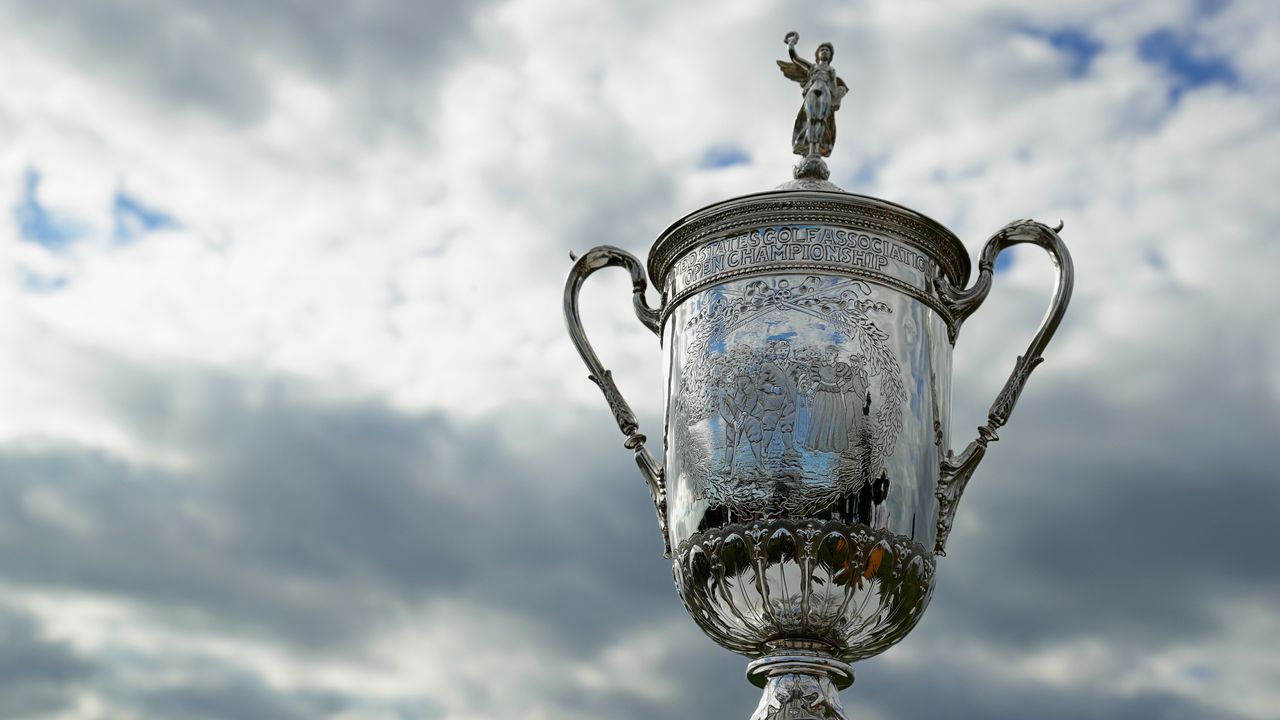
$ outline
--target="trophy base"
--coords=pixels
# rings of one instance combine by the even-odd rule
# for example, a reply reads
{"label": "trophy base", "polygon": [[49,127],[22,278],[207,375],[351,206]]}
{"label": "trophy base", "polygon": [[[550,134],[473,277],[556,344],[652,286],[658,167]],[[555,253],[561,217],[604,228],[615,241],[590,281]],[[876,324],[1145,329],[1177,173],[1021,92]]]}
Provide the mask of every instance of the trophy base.
{"label": "trophy base", "polygon": [[774,642],[773,652],[752,662],[748,667],[747,677],[755,686],[763,688],[763,695],[750,720],[849,720],[839,699],[839,692],[852,684],[854,676],[851,666],[835,658],[823,644],[804,641]]}

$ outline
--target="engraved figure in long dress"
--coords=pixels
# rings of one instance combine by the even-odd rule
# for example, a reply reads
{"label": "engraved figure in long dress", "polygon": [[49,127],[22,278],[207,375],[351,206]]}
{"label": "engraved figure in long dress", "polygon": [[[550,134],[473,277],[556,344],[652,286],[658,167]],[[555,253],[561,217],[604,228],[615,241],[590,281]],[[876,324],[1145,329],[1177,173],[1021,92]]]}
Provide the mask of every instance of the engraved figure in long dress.
{"label": "engraved figure in long dress", "polygon": [[830,64],[834,53],[833,45],[825,42],[819,45],[815,53],[815,62],[810,62],[798,56],[795,49],[799,34],[790,31],[785,38],[791,62],[778,59],[777,63],[785,76],[801,85],[804,98],[803,104],[797,116],[793,130],[793,150],[795,154],[808,157],[830,156],[835,139],[836,129],[834,114],[848,90],[847,84],[837,76]]}
{"label": "engraved figure in long dress", "polygon": [[775,437],[781,437],[785,453],[794,454],[794,432],[796,409],[796,389],[791,374],[790,360],[791,348],[787,340],[778,340],[770,345],[770,358],[762,365],[760,373],[761,409],[761,423],[763,431],[763,449],[767,453]]}
{"label": "engraved figure in long dress", "polygon": [[739,374],[729,386],[721,388],[720,412],[725,424],[725,462],[728,474],[732,476],[737,449],[745,435],[757,468],[761,465],[763,432],[759,416],[760,408],[760,392],[754,380],[746,374]]}
{"label": "engraved figure in long dress", "polygon": [[826,362],[813,370],[813,393],[809,424],[805,439],[805,445],[813,450],[821,452],[842,452],[848,447],[849,419],[845,394],[852,386],[854,373],[849,365],[838,360],[839,348],[829,345],[826,350]]}

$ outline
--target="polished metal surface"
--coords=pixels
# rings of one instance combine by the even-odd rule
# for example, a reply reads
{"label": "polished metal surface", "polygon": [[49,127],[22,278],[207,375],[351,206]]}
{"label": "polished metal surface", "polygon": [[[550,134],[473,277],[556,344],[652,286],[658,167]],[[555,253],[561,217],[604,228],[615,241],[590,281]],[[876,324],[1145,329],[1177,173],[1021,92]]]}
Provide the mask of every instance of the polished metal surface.
{"label": "polished metal surface", "polygon": [[[963,286],[968,280],[971,268],[967,252],[958,238],[936,221],[910,209],[885,200],[841,191],[784,189],[738,197],[702,208],[673,223],[658,237],[649,254],[648,271],[655,284],[664,294],[664,310],[681,301],[683,295],[715,281],[748,273],[758,262],[771,261],[774,268],[802,271],[831,269],[862,274],[865,279],[879,282],[912,281],[920,291],[930,290],[925,278],[934,274],[926,265],[935,264],[950,286]],[[951,312],[932,290],[924,298],[935,298],[939,313]],[[884,245],[886,238],[898,240],[896,248]],[[727,246],[719,253],[717,240]]]}
{"label": "polished metal surface", "polygon": [[933,547],[939,468],[934,419],[940,421],[945,439],[949,409],[934,399],[949,396],[950,350],[945,319],[911,293],[869,282],[852,273],[796,274],[783,272],[755,275],[715,286],[688,298],[669,315],[664,332],[668,363],[667,478],[671,543],[677,547],[695,533],[731,522],[773,518],[827,519],[887,528],[927,547]]}
{"label": "polished metal surface", "polygon": [[747,673],[749,681],[765,690],[751,720],[779,720],[791,718],[847,718],[838,691],[852,685],[854,678],[853,670],[848,664],[830,657],[829,651],[820,644],[806,641],[789,641],[774,645],[772,653],[750,663]]}
{"label": "polished metal surface", "polygon": [[1025,353],[1017,357],[1013,370],[989,411],[987,424],[978,427],[978,436],[958,455],[949,450],[941,465],[941,474],[937,491],[939,510],[935,550],[940,555],[945,555],[945,542],[950,532],[959,498],[990,443],[999,439],[995,431],[1007,422],[1030,374],[1044,359],[1042,354],[1062,320],[1070,299],[1074,283],[1074,267],[1069,253],[1057,233],[1062,230],[1062,222],[1055,229],[1029,219],[1012,222],[994,235],[985,245],[980,257],[978,278],[973,287],[958,291],[945,281],[939,282],[939,291],[950,306],[958,322],[962,322],[977,309],[989,293],[996,259],[1000,252],[1017,244],[1030,243],[1042,248],[1049,254],[1056,271],[1055,287],[1049,308]]}
{"label": "polished metal surface", "polygon": [[[962,492],[1013,406],[1065,313],[1073,281],[1072,261],[1055,228],[1027,220],[1013,222],[992,236],[980,255],[978,278],[966,289],[971,266],[963,246],[951,232],[920,213],[884,200],[846,193],[817,176],[797,172],[797,179],[773,191],[723,201],[690,214],[661,233],[649,254],[648,271],[663,299],[656,309],[647,303],[645,270],[637,258],[619,248],[599,246],[577,260],[566,284],[564,302],[569,334],[605,398],[650,488],[679,595],[696,623],[718,644],[754,659],[748,677],[766,690],[753,720],[845,717],[837,691],[853,681],[847,663],[880,653],[904,637],[924,613]],[[1048,313],[972,441],[958,455],[949,447],[952,352],[962,326],[989,294],[998,253],[1023,242],[1046,250],[1059,273]],[[588,342],[578,314],[578,292],[588,275],[613,265],[631,272],[634,310],[644,326],[661,336],[666,380],[662,461],[648,450],[634,415]],[[820,162],[834,140],[834,113],[845,86],[830,68],[830,46],[820,46],[815,64],[797,58],[793,32],[787,36],[792,62],[778,61],[787,77],[804,83],[806,101],[796,122],[793,149]]]}
{"label": "polished metal surface", "polygon": [[637,316],[645,327],[656,333],[659,329],[658,313],[649,306],[645,298],[646,283],[643,266],[637,258],[623,250],[609,246],[601,246],[591,250],[576,260],[566,284],[564,295],[564,311],[568,330],[574,344],[591,373],[589,379],[601,389],[621,431],[626,437],[624,447],[633,450],[635,460],[649,487],[664,543],[664,556],[669,557],[671,549],[667,529],[667,506],[663,466],[645,446],[647,437],[639,432],[637,419],[615,384],[611,372],[603,366],[588,341],[581,323],[578,306],[578,295],[583,283],[593,273],[606,267],[619,266],[629,270],[633,283],[633,305]]}
{"label": "polished metal surface", "polygon": [[934,586],[935,560],[926,547],[890,530],[832,520],[799,520],[772,519],[725,525],[693,535],[678,547],[674,563],[675,583],[688,609],[709,636],[728,649],[752,657],[766,657],[786,642],[803,640],[846,662],[880,653],[901,639],[918,622]]}

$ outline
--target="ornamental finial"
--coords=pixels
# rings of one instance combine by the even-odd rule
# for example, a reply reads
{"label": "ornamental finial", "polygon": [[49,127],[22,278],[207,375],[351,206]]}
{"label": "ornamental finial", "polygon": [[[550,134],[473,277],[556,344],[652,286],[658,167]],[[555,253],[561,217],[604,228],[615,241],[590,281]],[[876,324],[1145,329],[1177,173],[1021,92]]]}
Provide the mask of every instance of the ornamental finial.
{"label": "ornamental finial", "polygon": [[815,62],[810,62],[798,56],[795,49],[800,35],[792,30],[785,35],[784,41],[788,47],[790,61],[778,59],[777,63],[785,76],[801,85],[804,100],[795,122],[792,136],[793,152],[803,158],[794,171],[796,180],[808,178],[826,181],[829,172],[822,158],[830,155],[836,138],[835,112],[840,108],[840,102],[849,89],[830,64],[834,54],[833,44],[825,42],[820,44],[815,51]]}

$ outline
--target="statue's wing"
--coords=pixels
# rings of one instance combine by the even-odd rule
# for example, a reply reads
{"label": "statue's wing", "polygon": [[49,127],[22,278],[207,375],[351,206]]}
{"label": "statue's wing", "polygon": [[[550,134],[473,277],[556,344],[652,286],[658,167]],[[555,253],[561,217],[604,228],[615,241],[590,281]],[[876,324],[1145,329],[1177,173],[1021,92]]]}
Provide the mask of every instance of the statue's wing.
{"label": "statue's wing", "polygon": [[807,83],[809,79],[809,74],[808,69],[799,63],[781,60],[776,61],[782,72],[787,78],[803,85]]}

